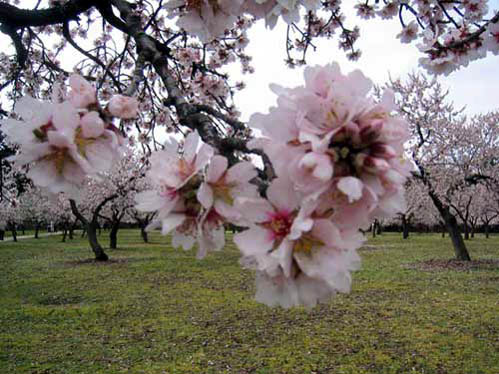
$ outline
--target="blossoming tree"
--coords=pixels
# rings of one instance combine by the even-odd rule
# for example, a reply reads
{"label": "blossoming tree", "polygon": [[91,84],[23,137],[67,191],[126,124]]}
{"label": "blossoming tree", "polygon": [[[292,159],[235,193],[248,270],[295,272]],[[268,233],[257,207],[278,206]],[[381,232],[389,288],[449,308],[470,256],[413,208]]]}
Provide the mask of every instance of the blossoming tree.
{"label": "blossoming tree", "polygon": [[490,179],[495,168],[488,167],[490,160],[497,159],[498,153],[497,141],[499,141],[497,123],[499,113],[495,112],[467,118],[447,100],[447,93],[437,81],[428,79],[422,75],[412,74],[406,82],[399,80],[393,81],[390,86],[397,94],[399,105],[411,125],[414,136],[411,143],[411,156],[417,168],[415,175],[423,186],[441,217],[451,238],[457,259],[469,261],[470,257],[459,228],[457,217],[461,217],[466,231],[473,194],[468,190],[481,181]]}
{"label": "blossoming tree", "polygon": [[[288,24],[286,48],[288,66],[303,64],[316,38],[333,38],[337,30],[340,46],[353,61],[361,56],[355,43],[359,36],[359,28],[349,27],[340,1],[300,0],[173,0],[167,1],[87,0],[39,1],[29,10],[19,8],[16,1],[0,1],[0,30],[11,38],[16,55],[1,55],[4,86],[15,105],[11,119],[3,121],[2,130],[19,149],[14,162],[25,168],[32,181],[50,194],[63,193],[71,199],[74,213],[85,179],[106,173],[121,157],[126,134],[150,155],[149,188],[135,196],[138,210],[157,214],[149,228],[160,227],[163,234],[172,233],[172,244],[187,249],[197,243],[199,258],[224,247],[224,226],[229,223],[247,228],[233,237],[243,256],[242,263],[257,272],[257,299],[269,305],[293,306],[302,304],[312,306],[336,293],[349,291],[352,271],[360,266],[356,250],[364,240],[359,231],[375,219],[387,218],[404,209],[403,184],[413,165],[404,159],[404,144],[410,136],[407,123],[397,115],[393,93],[387,89],[378,101],[371,94],[372,83],[359,70],[344,75],[337,64],[305,69],[304,85],[294,88],[271,86],[278,98],[276,107],[267,114],[254,114],[248,123],[241,122],[232,94],[245,86],[230,80],[223,67],[232,62],[240,63],[243,72],[252,73],[251,58],[244,51],[248,43],[247,30],[260,19],[271,29],[281,19]],[[499,12],[489,17],[487,1],[465,0],[459,2],[417,0],[358,3],[355,7],[361,19],[400,17],[402,30],[399,37],[403,42],[420,41],[421,63],[431,71],[447,73],[489,53],[499,53]],[[62,62],[69,50],[82,55],[72,75]],[[180,134],[161,144],[157,134],[161,129]],[[259,158],[262,166],[256,169],[251,160]],[[69,92],[64,88],[69,77]],[[98,259],[108,259],[102,252]]]}

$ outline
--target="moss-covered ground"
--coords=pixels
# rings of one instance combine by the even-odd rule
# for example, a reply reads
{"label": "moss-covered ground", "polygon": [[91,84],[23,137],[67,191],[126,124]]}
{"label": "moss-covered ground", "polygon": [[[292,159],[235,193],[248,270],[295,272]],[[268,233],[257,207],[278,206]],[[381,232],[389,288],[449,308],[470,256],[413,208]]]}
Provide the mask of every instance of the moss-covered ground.
{"label": "moss-covered ground", "polygon": [[[59,237],[24,240],[18,243],[0,243],[0,374],[41,373],[59,374],[172,373],[253,373],[257,374],[306,373],[362,374],[369,373],[499,374],[499,267],[490,264],[459,271],[453,268],[428,271],[409,265],[432,259],[447,259],[453,256],[449,241],[437,235],[412,235],[409,240],[402,240],[399,234],[385,234],[369,241],[369,246],[360,251],[363,261],[363,269],[355,273],[352,292],[311,310],[300,308],[288,310],[268,308],[251,300],[254,287],[251,273],[239,269],[237,251],[231,243],[224,250],[201,261],[195,259],[194,253],[171,249],[167,238],[151,234],[151,244],[142,244],[137,230],[120,231],[118,250],[107,251],[114,261],[107,264],[96,264],[85,260],[92,256],[83,238],[62,244]],[[499,259],[499,237],[484,238],[480,236],[468,242],[472,257],[478,259]]]}

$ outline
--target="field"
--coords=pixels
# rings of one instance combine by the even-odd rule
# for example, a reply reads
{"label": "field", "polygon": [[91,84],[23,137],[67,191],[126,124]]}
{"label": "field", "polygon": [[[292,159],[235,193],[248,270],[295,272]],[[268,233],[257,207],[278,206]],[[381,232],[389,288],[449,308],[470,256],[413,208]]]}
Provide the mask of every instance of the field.
{"label": "field", "polygon": [[[202,261],[195,260],[194,253],[171,249],[168,239],[152,234],[152,244],[142,244],[137,230],[120,231],[117,250],[107,250],[113,261],[107,264],[96,264],[88,260],[92,256],[85,241],[79,238],[64,244],[56,237],[0,243],[0,374],[41,373],[87,374],[144,373],[236,373],[357,374],[378,373],[499,374],[499,264],[491,261],[467,268],[443,261],[437,270],[432,267],[432,259],[450,259],[453,255],[448,238],[443,239],[438,235],[413,235],[403,242],[399,234],[385,234],[369,241],[361,253],[363,269],[355,273],[352,291],[314,309],[272,309],[252,301],[254,286],[251,272],[239,270],[237,250],[231,245]],[[499,237],[484,238],[480,236],[467,242],[473,259],[499,259]],[[101,240],[107,245],[104,233]]]}
{"label": "field", "polygon": [[[22,230],[18,230],[17,232],[17,236],[32,235],[36,234],[34,230],[26,230],[25,229],[24,234]],[[8,231],[5,231],[5,238],[9,238],[12,237],[12,233],[10,230],[6,230]],[[39,234],[46,234],[47,232],[46,228],[41,228],[43,229],[39,230]]]}

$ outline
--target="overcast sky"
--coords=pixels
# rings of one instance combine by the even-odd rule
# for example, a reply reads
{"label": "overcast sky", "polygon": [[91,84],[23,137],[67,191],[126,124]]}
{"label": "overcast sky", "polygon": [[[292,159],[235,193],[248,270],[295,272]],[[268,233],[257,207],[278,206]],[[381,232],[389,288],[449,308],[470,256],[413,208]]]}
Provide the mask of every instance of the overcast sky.
{"label": "overcast sky", "polygon": [[[414,44],[401,44],[396,37],[401,28],[397,20],[391,21],[373,20],[360,22],[357,18],[352,18],[351,22],[359,21],[358,24],[361,29],[361,36],[357,45],[362,51],[362,55],[358,62],[351,62],[346,59],[344,52],[337,49],[338,39],[319,41],[317,52],[310,51],[307,60],[308,65],[324,64],[334,61],[339,63],[344,73],[358,68],[376,83],[383,84],[388,80],[390,73],[393,78],[404,77],[412,71],[424,70],[418,67],[418,60],[421,55]],[[283,62],[286,57],[285,48],[286,26],[281,20],[276,29],[270,31],[265,29],[263,23],[259,22],[250,32],[250,44],[247,53],[253,57],[253,65],[256,70],[255,75],[243,77],[247,85],[247,89],[237,94],[235,103],[242,108],[244,120],[253,112],[266,112],[268,107],[275,104],[275,95],[270,92],[267,85],[271,82],[291,87],[303,84],[303,68],[288,69]],[[450,99],[459,107],[466,105],[468,114],[485,112],[499,108],[499,56],[490,56],[488,58],[472,62],[469,66],[440,79],[450,90]]]}

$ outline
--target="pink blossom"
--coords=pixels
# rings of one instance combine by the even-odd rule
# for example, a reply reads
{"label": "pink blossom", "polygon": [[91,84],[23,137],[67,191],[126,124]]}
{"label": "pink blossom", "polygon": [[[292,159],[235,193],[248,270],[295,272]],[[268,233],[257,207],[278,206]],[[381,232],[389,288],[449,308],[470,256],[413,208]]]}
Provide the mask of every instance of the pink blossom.
{"label": "pink blossom", "polygon": [[130,97],[121,95],[114,95],[110,100],[107,108],[112,115],[124,119],[131,119],[137,117],[138,107],[139,107],[138,102],[135,98]]}
{"label": "pink blossom", "polygon": [[102,135],[105,129],[105,125],[104,121],[100,118],[99,113],[94,111],[92,111],[83,115],[80,120],[82,131],[83,136],[86,138],[96,138]]}
{"label": "pink blossom", "polygon": [[[293,182],[294,186],[302,195],[311,197],[326,193],[328,188],[338,191],[336,182],[341,187],[345,181],[354,181],[359,195],[370,196],[369,200],[379,203],[389,201],[384,199],[384,194],[392,195],[396,191],[401,191],[403,182],[410,173],[409,164],[403,162],[404,144],[409,135],[407,123],[399,117],[391,115],[395,108],[393,93],[387,90],[378,102],[368,96],[372,83],[358,70],[343,76],[336,63],[323,67],[305,68],[305,86],[292,89],[278,88],[273,90],[279,94],[277,109],[273,107],[268,115],[253,115],[250,125],[261,130],[264,140],[254,141],[252,145],[263,148],[272,162],[278,176],[288,178]],[[353,204],[356,200],[349,196],[348,203]],[[369,192],[362,192],[365,186],[369,188]],[[276,125],[284,123],[280,131]],[[370,205],[369,211],[375,211],[374,207]],[[385,188],[376,188],[380,183]]]}
{"label": "pink blossom", "polygon": [[[153,190],[145,191],[136,195],[137,209],[141,211],[158,211],[158,218],[162,220],[167,218],[174,207],[181,200],[191,200],[196,198],[196,191],[201,184],[201,180],[198,174],[207,164],[213,155],[213,149],[208,145],[201,142],[197,132],[191,132],[185,140],[183,156],[179,156],[179,144],[173,137],[165,143],[165,150],[156,152],[151,155],[151,167],[147,174],[148,178],[154,186]],[[165,234],[171,230],[167,228],[169,220],[164,226]],[[199,152],[198,147],[199,143],[202,143]]]}
{"label": "pink blossom", "polygon": [[397,35],[397,39],[398,37],[402,43],[409,43],[416,39],[417,38],[418,30],[418,25],[416,21],[412,21],[407,25],[403,28],[403,30]]}
{"label": "pink blossom", "polygon": [[90,105],[96,103],[96,92],[95,87],[82,77],[77,74],[72,74],[69,79],[69,82],[71,90],[68,96],[70,102],[77,108],[86,108]]}
{"label": "pink blossom", "polygon": [[[13,143],[19,144],[19,153],[12,158],[19,165],[29,165],[28,175],[36,185],[46,189],[50,193],[65,192],[69,197],[79,199],[78,191],[87,176],[94,176],[100,172],[109,170],[114,161],[120,156],[121,139],[111,124],[106,124],[97,111],[87,112],[74,106],[74,101],[64,101],[60,103],[52,103],[39,101],[29,97],[25,97],[17,102],[16,111],[22,120],[8,120],[2,121],[2,129]],[[88,88],[84,80],[78,76],[72,76],[72,82],[74,90],[79,89],[80,94]],[[78,84],[81,89],[74,87]]]}
{"label": "pink blossom", "polygon": [[[135,198],[137,210],[147,212],[158,212],[157,219],[149,225],[148,230],[160,227],[163,235],[173,232],[173,246],[181,246],[185,249],[191,248],[194,242],[198,241],[198,257],[204,257],[208,252],[221,249],[225,244],[223,222],[223,217],[212,207],[214,196],[208,192],[208,187],[205,183],[205,189],[199,189],[203,183],[203,176],[202,171],[212,158],[214,148],[202,142],[197,132],[192,132],[187,137],[185,141],[182,154],[179,154],[179,144],[174,138],[170,139],[166,144],[166,150],[155,152],[151,157],[151,169],[147,172],[147,176],[154,188],[137,194]],[[221,169],[215,165],[213,172],[218,173]],[[219,180],[215,176],[212,180]]]}
{"label": "pink blossom", "polygon": [[205,180],[201,185],[197,193],[197,198],[207,210],[212,207],[221,215],[228,219],[234,220],[238,220],[241,215],[233,205],[237,197],[257,197],[257,187],[248,182],[257,175],[255,167],[249,162],[239,162],[227,170],[228,163],[226,158],[222,156],[217,155],[212,158],[206,172]]}
{"label": "pink blossom", "polygon": [[[249,229],[234,236],[234,241],[246,259],[252,258],[253,267],[263,276],[262,284],[256,286],[274,284],[270,291],[257,289],[257,298],[271,305],[277,304],[284,306],[297,305],[306,299],[306,305],[313,305],[326,295],[331,295],[338,291],[348,292],[351,280],[349,272],[357,268],[358,259],[354,252],[362,241],[362,236],[352,229],[346,230],[340,229],[326,217],[317,216],[314,212],[318,203],[312,200],[300,201],[298,194],[294,191],[292,183],[284,178],[276,178],[267,189],[267,199],[238,198],[238,205],[244,218],[251,223]],[[307,287],[307,295],[301,293],[299,285],[305,278],[308,284],[317,284],[322,291],[317,295],[310,294]],[[295,295],[292,303],[288,300],[291,289]],[[275,294],[272,300],[267,300],[268,293]]]}

